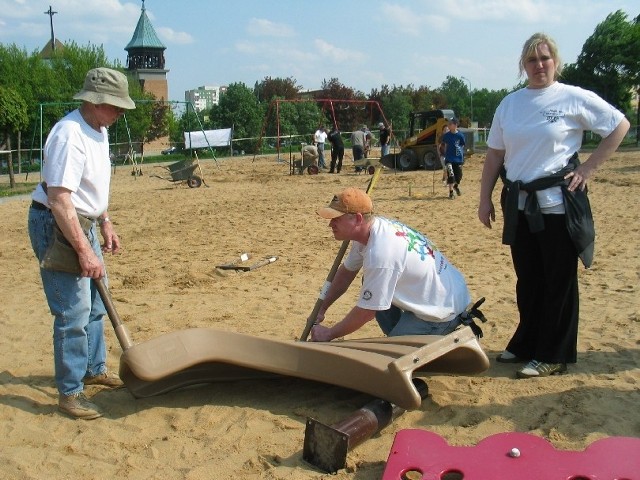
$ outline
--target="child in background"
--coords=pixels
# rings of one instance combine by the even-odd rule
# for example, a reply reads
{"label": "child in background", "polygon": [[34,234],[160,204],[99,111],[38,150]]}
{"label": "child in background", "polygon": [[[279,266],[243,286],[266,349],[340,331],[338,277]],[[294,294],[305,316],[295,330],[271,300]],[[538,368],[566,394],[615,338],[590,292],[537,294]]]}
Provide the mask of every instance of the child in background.
{"label": "child in background", "polygon": [[448,121],[448,131],[441,137],[441,146],[444,151],[445,161],[445,165],[447,172],[447,183],[449,187],[449,198],[453,200],[456,194],[460,197],[461,193],[459,186],[462,179],[462,166],[464,163],[464,157],[465,137],[458,129],[458,121],[455,117]]}

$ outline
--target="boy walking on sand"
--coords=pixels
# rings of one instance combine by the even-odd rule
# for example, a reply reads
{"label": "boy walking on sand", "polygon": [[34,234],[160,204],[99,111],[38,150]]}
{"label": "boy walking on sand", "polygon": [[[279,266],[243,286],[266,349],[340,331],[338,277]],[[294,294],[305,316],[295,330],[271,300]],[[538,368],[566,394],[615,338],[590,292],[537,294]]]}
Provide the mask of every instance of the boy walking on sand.
{"label": "boy walking on sand", "polygon": [[444,151],[445,161],[445,167],[447,171],[447,182],[449,189],[449,198],[454,200],[456,193],[459,197],[461,193],[459,186],[462,179],[462,166],[464,163],[464,154],[465,140],[464,136],[458,129],[458,121],[455,117],[448,121],[448,131],[441,137],[441,144]]}

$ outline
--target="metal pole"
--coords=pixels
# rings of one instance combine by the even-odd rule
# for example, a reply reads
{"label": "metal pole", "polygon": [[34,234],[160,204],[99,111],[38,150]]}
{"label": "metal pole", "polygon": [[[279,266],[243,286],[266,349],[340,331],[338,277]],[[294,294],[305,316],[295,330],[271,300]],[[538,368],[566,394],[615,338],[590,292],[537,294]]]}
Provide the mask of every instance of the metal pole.
{"label": "metal pole", "polygon": [[636,148],[638,145],[639,140],[640,142],[640,85],[636,91]]}
{"label": "metal pole", "polygon": [[[345,419],[332,425],[325,425],[312,418],[307,418],[303,448],[303,459],[309,463],[328,473],[334,473],[345,467],[348,452],[390,424],[406,410],[382,399],[375,399]],[[413,382],[422,399],[428,397],[428,385],[422,380],[414,377]]]}
{"label": "metal pole", "polygon": [[470,120],[472,123],[473,119],[473,109],[472,90],[471,83],[467,78],[463,77],[460,78],[468,83],[469,85],[470,106]]}
{"label": "metal pole", "polygon": [[39,157],[40,157],[39,181],[42,181],[42,170],[44,161],[43,154],[43,105],[41,102],[39,105],[40,135],[40,153]]}

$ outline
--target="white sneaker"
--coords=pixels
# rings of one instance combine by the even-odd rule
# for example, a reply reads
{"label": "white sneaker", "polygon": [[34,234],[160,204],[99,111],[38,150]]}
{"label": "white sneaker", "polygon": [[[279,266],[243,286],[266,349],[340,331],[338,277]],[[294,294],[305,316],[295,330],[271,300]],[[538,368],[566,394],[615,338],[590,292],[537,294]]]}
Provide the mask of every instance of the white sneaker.
{"label": "white sneaker", "polygon": [[562,363],[547,363],[531,360],[527,365],[520,370],[516,372],[517,378],[526,378],[545,377],[566,372],[567,368],[566,364]]}
{"label": "white sneaker", "polygon": [[501,354],[497,356],[496,361],[502,363],[524,363],[526,360],[520,358],[515,355],[507,350],[504,350]]}

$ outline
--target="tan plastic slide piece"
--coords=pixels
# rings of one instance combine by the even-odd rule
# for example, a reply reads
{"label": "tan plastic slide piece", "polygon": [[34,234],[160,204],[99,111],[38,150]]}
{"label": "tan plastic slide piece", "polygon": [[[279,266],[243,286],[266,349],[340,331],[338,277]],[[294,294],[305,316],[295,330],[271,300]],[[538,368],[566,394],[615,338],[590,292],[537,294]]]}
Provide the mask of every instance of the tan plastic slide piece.
{"label": "tan plastic slide piece", "polygon": [[134,397],[148,397],[191,385],[224,381],[263,378],[283,375],[331,384],[363,392],[388,401],[405,409],[418,409],[422,400],[411,380],[415,372],[463,374],[478,374],[489,368],[489,360],[469,327],[463,327],[446,336],[401,336],[326,342],[305,342],[256,337],[238,333],[205,328],[192,329],[168,333],[131,347],[123,352],[120,363],[120,376]]}

